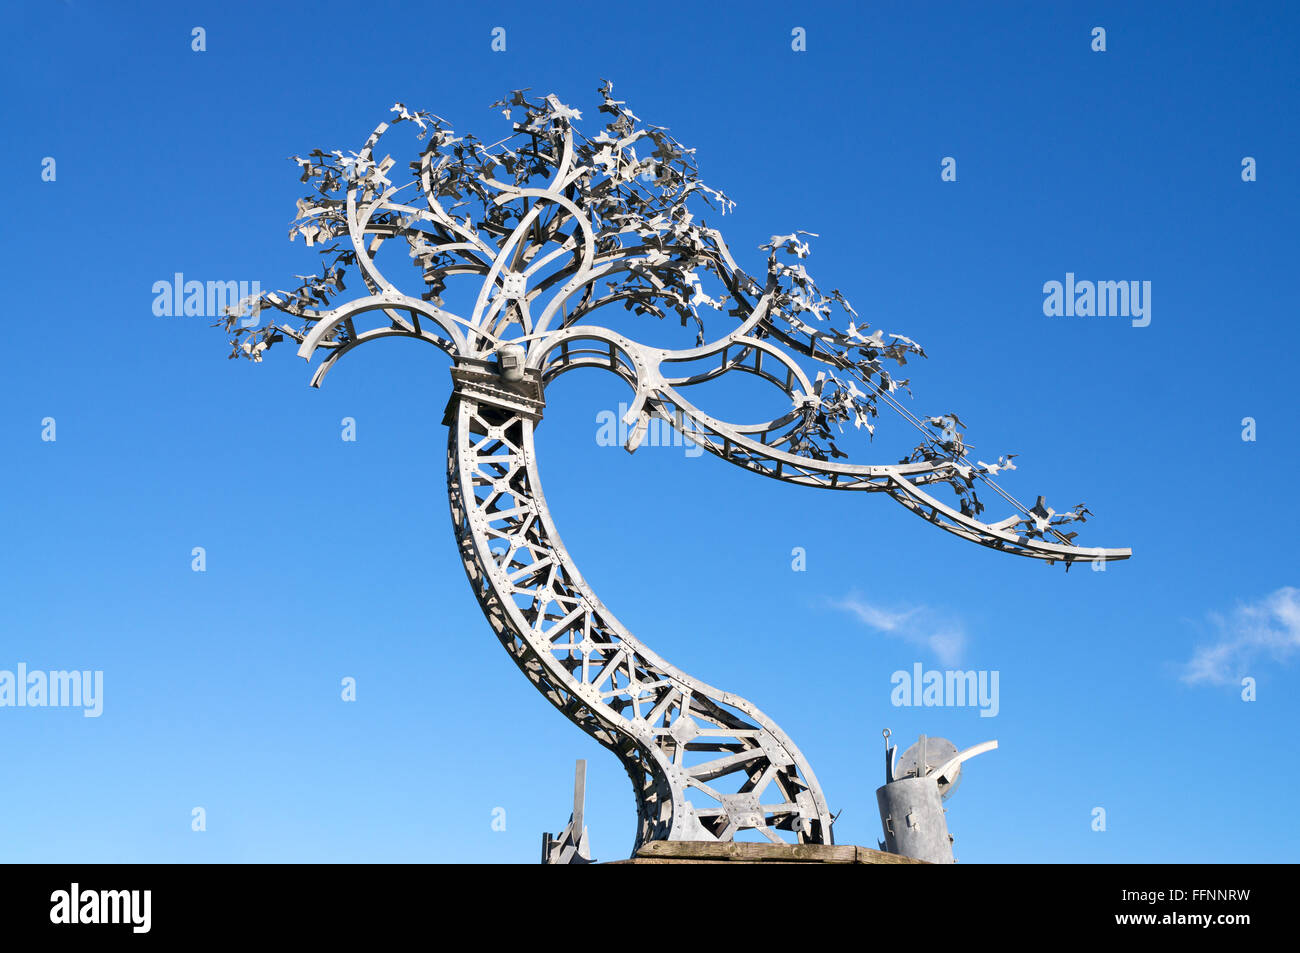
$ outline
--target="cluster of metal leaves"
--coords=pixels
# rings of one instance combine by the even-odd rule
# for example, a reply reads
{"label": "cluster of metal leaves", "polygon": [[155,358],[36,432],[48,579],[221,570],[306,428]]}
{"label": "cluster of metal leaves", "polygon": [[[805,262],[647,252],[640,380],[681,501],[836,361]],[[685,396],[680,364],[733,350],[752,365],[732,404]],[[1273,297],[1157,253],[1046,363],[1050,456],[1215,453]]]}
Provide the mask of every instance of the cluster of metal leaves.
{"label": "cluster of metal leaves", "polygon": [[[698,345],[707,340],[702,308],[744,321],[763,300],[767,311],[753,336],[771,339],[828,368],[817,375],[813,394],[794,394],[793,427],[785,438],[790,453],[818,460],[847,457],[837,441],[847,423],[872,435],[882,401],[922,433],[921,443],[901,462],[951,461],[942,478],[957,494],[962,514],[975,517],[984,509],[974,485],[1014,466],[1008,455],[991,464],[969,459],[958,416],[915,417],[898,400],[910,382],[897,374],[912,356],[925,357],[923,347],[906,336],[868,328],[839,290],[823,291],[806,269],[810,232],[777,235],[759,248],[767,252],[765,273],[750,275],[737,265],[718,230],[709,225],[700,206],[725,215],[733,201],[701,180],[694,154],[661,127],[643,124],[605,81],[599,88],[604,127],[594,138],[580,132],[581,114],[551,95],[535,100],[519,89],[495,104],[511,124],[511,134],[491,144],[458,132],[443,117],[395,104],[394,118],[378,127],[359,152],[317,150],[293,158],[311,192],[299,200],[289,236],[318,249],[324,262],[319,274],[300,276],[297,288],[261,294],[232,308],[224,323],[231,336],[232,356],[260,361],[265,351],[288,335],[299,340],[346,289],[344,277],[365,253],[366,236],[404,240],[421,277],[420,298],[441,305],[449,278],[461,274],[486,276],[492,262],[482,253],[510,235],[528,212],[529,199],[520,192],[558,187],[590,224],[597,256],[635,247],[636,258],[599,292],[595,281],[582,288],[559,327],[576,322],[615,300],[637,315],[672,316],[695,331]],[[420,205],[393,201],[395,159],[374,157],[374,148],[391,125],[411,125],[424,149],[409,168]],[[1033,538],[1073,539],[1055,527],[1087,516],[1082,504],[1060,514],[1048,508],[1040,496],[1038,505],[996,526]],[[579,239],[574,224],[559,215],[538,222],[523,257]],[[253,327],[242,317],[269,309],[295,317],[298,327],[270,320]],[[357,272],[370,295],[386,290],[364,267]],[[344,344],[351,325],[339,325],[326,340]],[[363,230],[357,228],[357,208],[371,207]]]}

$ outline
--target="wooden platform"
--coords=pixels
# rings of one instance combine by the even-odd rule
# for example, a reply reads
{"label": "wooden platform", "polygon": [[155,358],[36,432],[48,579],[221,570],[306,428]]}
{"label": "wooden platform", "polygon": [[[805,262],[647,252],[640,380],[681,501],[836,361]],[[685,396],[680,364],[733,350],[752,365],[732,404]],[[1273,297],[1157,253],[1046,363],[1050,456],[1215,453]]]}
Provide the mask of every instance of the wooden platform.
{"label": "wooden platform", "polygon": [[644,845],[633,858],[608,863],[627,864],[658,864],[681,863],[710,864],[726,863],[837,864],[922,864],[927,862],[865,847],[849,845],[787,845],[729,842],[654,841]]}

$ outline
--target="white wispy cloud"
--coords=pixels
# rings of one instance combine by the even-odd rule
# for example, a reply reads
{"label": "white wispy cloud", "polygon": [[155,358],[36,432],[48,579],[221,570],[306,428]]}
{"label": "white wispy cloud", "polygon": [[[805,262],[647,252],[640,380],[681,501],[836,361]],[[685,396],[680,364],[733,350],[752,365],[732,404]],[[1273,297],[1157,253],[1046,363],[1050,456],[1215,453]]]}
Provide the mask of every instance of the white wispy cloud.
{"label": "white wispy cloud", "polygon": [[850,613],[865,625],[886,635],[929,649],[943,665],[952,665],[958,662],[966,644],[966,634],[960,622],[943,616],[928,607],[918,606],[903,610],[885,608],[868,603],[855,592],[841,600],[829,600],[830,606]]}
{"label": "white wispy cloud", "polygon": [[1252,666],[1267,661],[1284,661],[1300,649],[1300,589],[1288,586],[1279,589],[1257,602],[1238,606],[1230,616],[1211,614],[1210,619],[1221,635],[1213,644],[1198,647],[1189,661],[1182,666],[1181,680],[1187,683],[1237,684],[1243,676],[1251,674]]}

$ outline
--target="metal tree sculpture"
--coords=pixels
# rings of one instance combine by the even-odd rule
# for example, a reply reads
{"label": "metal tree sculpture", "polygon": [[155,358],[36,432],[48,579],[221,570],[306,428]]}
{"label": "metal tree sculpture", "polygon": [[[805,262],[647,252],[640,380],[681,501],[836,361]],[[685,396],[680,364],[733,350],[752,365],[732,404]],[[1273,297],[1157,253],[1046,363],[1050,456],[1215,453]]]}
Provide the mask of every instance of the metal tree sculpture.
{"label": "metal tree sculpture", "polygon": [[[319,247],[327,265],[295,291],[262,294],[231,310],[232,356],[255,359],[288,336],[305,359],[326,352],[310,383],[316,387],[341,356],[368,340],[396,336],[426,340],[452,357],[447,474],[452,522],[467,576],[493,631],[524,674],[554,706],[619,758],[633,781],[638,805],[637,845],[653,839],[726,840],[749,828],[773,841],[832,842],[832,817],[810,765],[784,732],[749,701],[685,674],[632,636],[588,587],[560,540],[542,493],[534,441],[547,385],[573,368],[599,367],[620,376],[631,388],[629,452],[642,442],[653,415],[724,460],[772,478],[804,486],[885,493],[935,526],[990,548],[1048,561],[1124,559],[1130,550],[1079,547],[1060,526],[1087,517],[1082,505],[1063,513],[1017,502],[991,480],[1010,458],[988,464],[968,458],[957,416],[916,417],[898,399],[907,384],[889,369],[925,352],[907,337],[866,329],[838,290],[823,294],[799,262],[809,254],[802,233],[774,237],[767,245],[766,272],[756,278],[738,267],[721,236],[691,209],[698,204],[727,211],[730,200],[701,182],[691,153],[659,127],[645,126],[603,84],[600,111],[612,117],[594,139],[578,131],[579,113],[550,96],[535,102],[518,90],[500,104],[514,132],[492,146],[454,132],[443,118],[396,105],[394,123],[414,124],[425,144],[406,186],[391,183],[394,160],[374,153],[389,124],[380,124],[358,153],[316,151],[295,159],[314,191],[300,202],[291,234]],[[724,423],[695,406],[683,392],[733,370],[756,375],[785,391],[790,409],[776,419],[750,424]],[[859,465],[846,462],[834,439],[846,420],[870,432],[881,405],[893,409],[924,435],[919,447],[897,464]],[[653,348],[594,321],[612,305],[661,318],[671,313],[697,330],[695,348]],[[375,264],[381,247],[395,240],[419,266],[423,288],[405,294]],[[983,523],[975,484],[985,484],[1016,509],[1006,520]],[[460,314],[449,310],[447,297],[461,275],[475,283]],[[334,305],[350,266],[356,267],[366,293]],[[730,329],[709,339],[700,309],[726,312]],[[270,308],[295,319],[251,326]],[[843,331],[830,324],[833,304],[850,316]],[[825,366],[813,379],[798,358]],[[932,494],[942,487],[955,495],[949,504]]]}

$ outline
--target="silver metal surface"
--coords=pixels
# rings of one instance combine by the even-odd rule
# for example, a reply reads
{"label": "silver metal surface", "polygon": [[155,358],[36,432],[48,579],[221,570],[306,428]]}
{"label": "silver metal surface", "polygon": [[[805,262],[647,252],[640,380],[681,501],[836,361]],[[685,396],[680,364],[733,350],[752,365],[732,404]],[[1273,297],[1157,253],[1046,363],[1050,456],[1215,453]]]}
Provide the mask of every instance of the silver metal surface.
{"label": "silver metal surface", "polygon": [[934,781],[928,778],[907,777],[877,788],[877,800],[885,834],[884,849],[890,852],[935,863],[953,863],[952,838],[949,833],[940,795]]}
{"label": "silver metal surface", "polygon": [[[908,748],[899,758],[894,774],[897,779],[908,777],[923,777],[958,754],[958,750],[954,744],[942,738],[928,738],[922,734],[917,743]],[[945,800],[955,789],[960,779],[960,769],[957,768],[951,780],[946,779],[940,790],[940,794]]]}
{"label": "silver metal surface", "polygon": [[586,761],[581,759],[576,762],[573,812],[564,830],[554,837],[548,833],[543,835],[542,863],[553,865],[575,865],[595,863],[591,857],[588,833],[584,820]]}
{"label": "silver metal surface", "polygon": [[[305,359],[324,354],[311,381],[317,387],[342,356],[366,341],[399,336],[429,343],[452,358],[447,475],[453,527],[467,575],[494,634],[533,685],[571,720],[617,756],[632,779],[638,806],[637,845],[658,838],[728,840],[749,829],[770,840],[832,843],[831,816],[812,769],[790,739],[751,702],[685,674],[635,639],[589,589],[556,532],[541,487],[533,437],[550,383],[575,368],[601,368],[631,388],[628,451],[643,443],[651,417],[659,417],[720,458],[758,474],[797,485],[885,494],[936,527],[987,547],[1052,563],[1126,559],[1130,550],[1078,547],[1063,524],[1087,519],[1083,505],[1058,514],[1042,500],[1027,508],[992,479],[1015,466],[1008,455],[989,465],[969,458],[956,414],[920,418],[900,402],[908,384],[893,372],[924,351],[907,337],[866,328],[838,290],[823,294],[801,263],[809,254],[804,232],[772,237],[759,278],[742,271],[717,230],[698,214],[702,205],[725,212],[731,201],[699,180],[692,154],[660,127],[643,125],[604,84],[600,109],[610,119],[595,138],[578,132],[579,113],[550,96],[535,101],[519,90],[497,104],[513,122],[511,135],[487,147],[432,114],[394,105],[395,119],[425,142],[405,186],[390,181],[396,160],[374,152],[390,124],[380,124],[358,153],[315,151],[296,160],[314,191],[301,201],[290,234],[320,248],[326,266],[295,290],[266,293],[237,305],[226,322],[235,355],[259,361],[268,348],[289,337]],[[767,422],[736,423],[713,417],[685,395],[730,371],[754,375],[784,392],[789,409]],[[850,464],[836,442],[845,422],[872,434],[880,407],[890,408],[924,439],[902,462],[872,465]],[[668,317],[696,330],[694,347],[654,348],[594,320],[630,311],[640,317]],[[388,241],[419,267],[418,289],[406,294],[375,261]],[[1005,519],[985,523],[975,485],[990,489],[1015,511]],[[361,280],[353,297],[336,304],[348,268]],[[293,320],[256,324],[262,311],[279,311]],[[704,317],[712,311],[725,328],[708,335]]]}
{"label": "silver metal surface", "polygon": [[885,837],[880,847],[890,852],[936,863],[955,863],[952,847],[953,839],[949,831],[943,802],[954,792],[960,779],[961,764],[977,755],[997,748],[997,741],[987,741],[959,752],[953,743],[945,739],[923,736],[896,760],[897,748],[889,745],[889,732],[886,730],[886,784],[877,789],[877,801]]}

